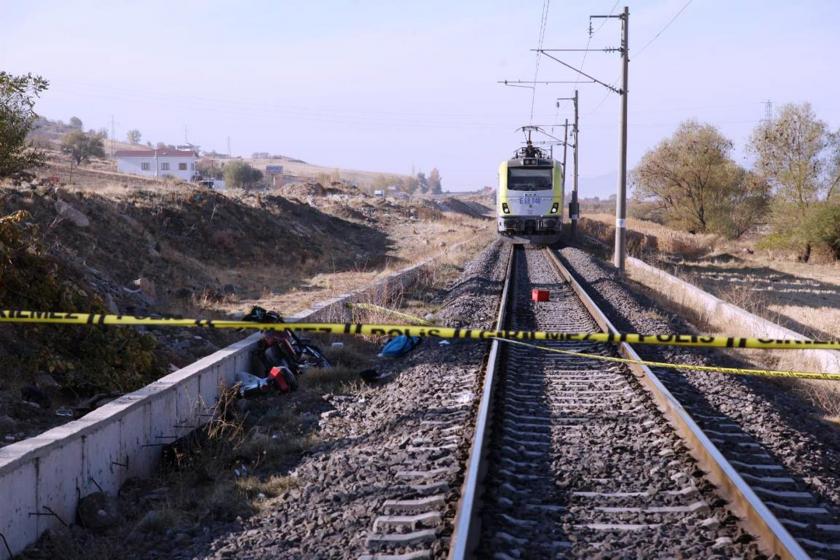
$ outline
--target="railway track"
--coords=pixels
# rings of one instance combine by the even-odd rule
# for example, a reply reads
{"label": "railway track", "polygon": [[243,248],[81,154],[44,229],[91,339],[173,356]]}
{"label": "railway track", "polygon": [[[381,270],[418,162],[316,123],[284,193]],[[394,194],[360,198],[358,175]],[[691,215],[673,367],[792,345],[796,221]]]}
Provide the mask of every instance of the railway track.
{"label": "railway track", "polygon": [[[698,378],[552,353],[494,340],[490,347],[454,341],[449,345],[428,343],[391,370],[400,372],[393,382],[356,396],[335,396],[319,424],[322,444],[290,473],[296,482],[265,514],[247,520],[242,528],[180,553],[181,557],[244,558],[351,557],[367,560],[417,560],[437,558],[677,557],[752,558],[764,556],[838,558],[840,529],[837,512],[809,492],[809,484],[783,467],[778,452],[763,447],[703,391],[687,382]],[[587,270],[587,261],[541,251],[516,249],[504,245],[487,248],[468,268],[439,313],[442,323],[463,327],[593,331],[614,329],[572,277],[588,278],[593,292],[604,289],[603,279]],[[636,356],[630,347],[573,342],[548,345],[595,354]],[[532,287],[550,290],[550,302],[532,303],[529,298]],[[572,273],[558,266],[558,255],[575,267]],[[611,305],[624,301],[619,295],[602,296]],[[284,539],[276,538],[276,527],[283,527]],[[647,308],[632,307],[634,317]]]}
{"label": "railway track", "polygon": [[[632,366],[570,356],[494,341],[485,377],[470,454],[449,551],[450,558],[524,558],[652,556],[727,557],[759,554],[759,550],[785,558],[840,557],[840,526],[833,524],[833,514],[793,480],[733,423],[709,411],[699,395],[683,390],[675,379],[668,379],[667,386],[645,366]],[[515,250],[499,316],[499,325],[509,329],[590,332],[615,330],[551,251]],[[545,344],[565,350],[616,356],[616,346],[575,342],[555,342]],[[529,296],[533,288],[550,290],[550,302],[531,303]],[[627,344],[618,349],[625,357],[638,358]],[[725,506],[736,513],[747,531],[741,530]]]}

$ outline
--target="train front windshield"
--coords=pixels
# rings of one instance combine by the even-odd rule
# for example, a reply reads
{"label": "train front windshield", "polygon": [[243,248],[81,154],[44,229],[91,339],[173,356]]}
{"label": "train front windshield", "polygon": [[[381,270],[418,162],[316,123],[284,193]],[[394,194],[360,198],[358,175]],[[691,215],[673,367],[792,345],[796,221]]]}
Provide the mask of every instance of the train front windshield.
{"label": "train front windshield", "polygon": [[552,168],[509,168],[508,183],[508,189],[518,191],[539,191],[552,189]]}

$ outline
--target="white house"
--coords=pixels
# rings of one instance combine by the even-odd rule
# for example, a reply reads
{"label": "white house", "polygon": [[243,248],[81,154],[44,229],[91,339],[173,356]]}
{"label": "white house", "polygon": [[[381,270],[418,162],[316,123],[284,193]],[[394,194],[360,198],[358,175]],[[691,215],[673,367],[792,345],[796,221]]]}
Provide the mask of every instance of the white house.
{"label": "white house", "polygon": [[164,177],[169,176],[178,178],[189,182],[197,172],[195,168],[198,156],[195,152],[186,150],[160,149],[149,149],[147,150],[117,150],[114,155],[117,161],[117,168],[118,172],[154,177]]}

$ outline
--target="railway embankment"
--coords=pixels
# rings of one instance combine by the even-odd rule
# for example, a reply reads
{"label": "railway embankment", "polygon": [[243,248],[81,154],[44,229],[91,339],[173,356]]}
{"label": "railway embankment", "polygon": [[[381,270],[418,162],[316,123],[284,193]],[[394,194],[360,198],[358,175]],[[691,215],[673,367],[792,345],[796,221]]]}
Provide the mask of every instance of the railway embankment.
{"label": "railway embankment", "polygon": [[[81,170],[75,177],[76,184],[57,186],[43,176],[0,185],[0,307],[16,309],[213,318],[239,317],[256,304],[289,316],[318,302],[373,283],[389,273],[444,252],[464,239],[485,244],[492,233],[486,221],[439,209],[431,200],[386,200],[375,198],[349,186],[335,186],[321,194],[300,198],[272,192],[217,192],[197,186],[161,181],[123,184],[112,178],[103,183]],[[7,326],[0,330],[0,351],[5,357],[6,373],[0,377],[0,447],[31,437],[91,411],[103,402],[139,388],[236,341],[238,337],[222,330],[110,329],[51,326]]]}
{"label": "railway embankment", "polygon": [[[684,308],[705,325],[710,325],[716,330],[734,336],[746,336],[776,339],[805,339],[806,335],[787,328],[725,301],[684,280],[634,257],[628,257],[626,266],[630,279],[638,282],[675,305]],[[840,373],[840,352],[827,350],[810,350],[788,354],[794,358],[789,364],[796,364],[797,368],[809,367],[817,371],[829,373]]]}
{"label": "railway embankment", "polygon": [[[235,384],[237,372],[250,371],[253,351],[261,335],[257,333],[201,359],[138,390],[115,399],[83,417],[34,437],[0,449],[0,493],[7,498],[7,506],[0,513],[0,529],[13,552],[18,553],[49,529],[57,529],[75,522],[80,499],[97,491],[115,495],[127,480],[150,476],[158,466],[164,448],[189,434],[215,416],[220,393]],[[375,283],[321,302],[293,317],[303,321],[349,320],[348,302],[366,299],[382,300],[386,295],[407,290],[436,259],[429,259],[393,273]]]}
{"label": "railway embankment", "polygon": [[[192,475],[203,468],[192,461],[181,473],[157,473],[154,485],[139,493],[129,488],[120,498],[120,508],[126,515],[119,526],[103,532],[64,529],[60,525],[24,555],[28,558],[49,558],[58,550],[116,551],[137,556],[196,557],[277,557],[336,556],[374,554],[416,544],[440,556],[451,523],[460,482],[457,463],[466,452],[474,394],[485,345],[457,341],[447,344],[427,341],[402,361],[380,361],[377,368],[390,382],[369,387],[358,382],[324,391],[321,381],[344,373],[327,370],[302,375],[299,393],[250,401],[244,419],[253,453],[240,447],[236,464],[219,465],[225,471],[210,473],[213,482]],[[502,246],[496,242],[467,266],[456,282],[447,281],[448,289],[429,302],[429,309],[436,312],[435,320],[455,326],[491,326],[504,273]],[[430,503],[442,536],[434,542],[406,533],[394,517],[384,501]],[[232,504],[224,504],[225,511],[203,510],[204,495],[214,500],[223,483],[232,479],[240,490],[253,475],[266,478],[260,488],[271,485],[273,489],[250,493],[255,507],[235,512]],[[336,301],[332,307],[321,308],[319,318],[346,310]],[[308,396],[304,410],[297,407],[298,398],[321,386],[319,394]],[[164,528],[145,518],[153,514],[170,522]],[[415,292],[409,291],[396,299],[406,303]],[[307,442],[303,446],[290,441],[293,437]],[[287,429],[293,423],[303,431]],[[245,455],[255,460],[243,464]]]}

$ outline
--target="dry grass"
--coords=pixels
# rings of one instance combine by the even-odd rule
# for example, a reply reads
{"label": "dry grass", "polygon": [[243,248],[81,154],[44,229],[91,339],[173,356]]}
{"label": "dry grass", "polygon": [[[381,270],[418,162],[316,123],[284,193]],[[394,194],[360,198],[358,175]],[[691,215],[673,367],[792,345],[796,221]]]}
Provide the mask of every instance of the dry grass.
{"label": "dry grass", "polygon": [[[677,231],[657,223],[628,217],[627,221],[628,237],[628,251],[635,256],[641,256],[654,253],[665,253],[686,258],[696,258],[710,253],[726,241],[716,235],[708,234],[693,234]],[[578,223],[582,231],[603,242],[611,244],[615,234],[615,216],[606,214],[589,214]]]}
{"label": "dry grass", "polygon": [[[277,310],[287,317],[308,308],[318,301],[323,301],[352,291],[364,286],[370,286],[392,273],[424,260],[432,259],[421,274],[418,283],[436,283],[453,277],[451,272],[462,265],[493,239],[496,233],[483,222],[475,221],[481,224],[482,229],[453,229],[445,217],[443,224],[436,222],[399,226],[391,235],[397,242],[394,252],[394,257],[381,266],[371,267],[361,262],[354,270],[316,274],[306,281],[287,291],[264,290],[260,297],[255,299],[242,298],[214,304],[216,308],[232,314],[242,314],[255,305]],[[399,299],[399,294],[384,294],[364,300],[370,303],[386,302],[389,306]],[[417,231],[406,236],[402,232],[406,227]],[[435,243],[423,244],[424,239],[436,239]]]}
{"label": "dry grass", "polygon": [[[636,219],[628,219],[628,248],[631,254],[654,262],[662,260],[669,272],[728,302],[785,327],[813,338],[840,338],[840,263],[822,264],[788,262],[776,259],[764,251],[751,251],[749,242],[729,242],[714,235],[694,235],[677,231],[655,223]],[[612,245],[614,216],[606,214],[593,214],[581,221],[581,229],[602,242]]]}
{"label": "dry grass", "polygon": [[[638,289],[672,313],[684,318],[704,333],[728,336],[754,336],[741,326],[722,322],[717,316],[703,313],[688,305],[682,295],[670,289],[665,291],[652,277],[634,270],[630,275]],[[802,379],[778,378],[762,378],[783,390],[794,392],[818,411],[820,419],[834,423],[840,423],[840,386],[839,382]],[[721,350],[720,352],[745,360],[754,368],[790,371],[819,371],[819,366],[814,357],[814,351]],[[751,289],[749,285],[734,285],[719,297],[757,315],[767,314],[767,297]]]}
{"label": "dry grass", "polygon": [[300,161],[291,161],[287,159],[249,159],[245,160],[258,167],[263,167],[267,165],[283,165],[285,173],[314,180],[341,180],[360,185],[373,185],[386,179],[396,182],[405,177],[404,175],[371,171],[338,168],[307,163]]}
{"label": "dry grass", "polygon": [[713,261],[687,261],[671,267],[671,273],[726,301],[802,334],[815,339],[840,337],[840,275],[825,274],[822,269],[831,268],[814,265],[810,275],[788,273],[752,260],[730,258]]}

